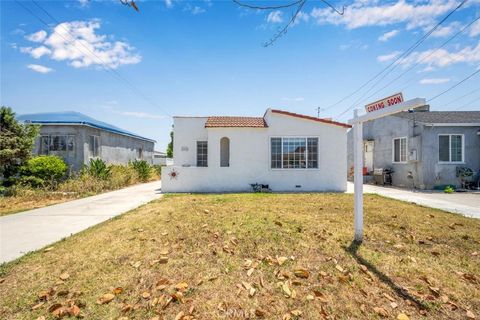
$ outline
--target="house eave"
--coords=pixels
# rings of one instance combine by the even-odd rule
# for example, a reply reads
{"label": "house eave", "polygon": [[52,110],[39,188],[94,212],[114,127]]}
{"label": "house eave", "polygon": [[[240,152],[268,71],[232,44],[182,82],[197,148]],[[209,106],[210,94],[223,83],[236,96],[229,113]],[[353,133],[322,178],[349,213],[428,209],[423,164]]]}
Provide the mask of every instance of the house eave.
{"label": "house eave", "polygon": [[76,126],[85,126],[96,129],[101,130],[108,132],[133,138],[145,141],[150,142],[156,143],[156,140],[150,139],[143,137],[135,135],[112,130],[110,130],[96,126],[90,124],[85,122],[63,122],[61,121],[53,122],[31,121],[25,121],[25,123],[37,124],[43,126],[63,125]]}

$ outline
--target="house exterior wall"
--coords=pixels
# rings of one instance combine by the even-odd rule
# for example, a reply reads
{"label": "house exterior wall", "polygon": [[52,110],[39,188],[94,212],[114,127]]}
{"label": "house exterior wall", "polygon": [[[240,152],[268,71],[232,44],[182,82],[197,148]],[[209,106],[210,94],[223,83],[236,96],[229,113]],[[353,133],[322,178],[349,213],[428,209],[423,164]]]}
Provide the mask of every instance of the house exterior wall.
{"label": "house exterior wall", "polygon": [[[268,184],[273,191],[346,191],[346,129],[338,126],[267,112],[265,119],[269,128],[204,128],[207,118],[174,118],[174,165],[162,170],[162,192],[243,192],[252,190],[250,183]],[[270,148],[270,137],[319,137],[319,169],[271,169]],[[196,167],[196,141],[208,141],[208,167]],[[226,136],[230,141],[230,167],[220,167],[220,140]],[[178,174],[174,179],[170,175],[172,170]]]}
{"label": "house exterior wall", "polygon": [[[56,155],[62,157],[73,171],[80,170],[84,164],[88,164],[92,156],[89,146],[90,136],[93,135],[99,136],[99,157],[108,163],[117,164],[125,164],[132,160],[139,159],[138,153],[138,149],[142,147],[143,153],[142,159],[152,163],[154,146],[153,142],[122,135],[99,129],[81,125],[42,125],[40,129],[40,135],[75,135],[75,141],[74,152],[50,152],[50,154]],[[40,138],[38,138],[35,145],[34,151],[35,155],[40,153]]]}
{"label": "house exterior wall", "polygon": [[[458,186],[460,185],[460,181],[456,174],[456,168],[460,166],[468,167],[477,172],[480,171],[480,136],[476,134],[480,130],[480,126],[474,127],[459,127],[437,126],[424,126],[423,135],[425,142],[423,146],[424,162],[424,181],[427,188],[432,188],[435,186],[448,184]],[[440,163],[438,147],[440,134],[464,134],[464,163]]]}
{"label": "house exterior wall", "polygon": [[[432,189],[436,186],[448,184],[459,186],[459,180],[456,176],[456,166],[465,166],[477,171],[480,170],[480,137],[476,134],[480,127],[451,127],[439,126],[433,127],[408,119],[393,116],[389,116],[364,123],[363,128],[363,140],[374,140],[373,168],[390,168],[394,170],[392,177],[393,185],[401,187],[427,189]],[[447,134],[465,134],[465,160],[463,164],[453,163],[449,164],[439,163],[438,156],[438,137],[440,133]],[[407,137],[407,155],[415,150],[417,160],[410,159],[405,163],[393,163],[393,138]],[[353,168],[353,133],[351,129],[348,134],[348,168]],[[414,178],[408,178],[410,172]]]}

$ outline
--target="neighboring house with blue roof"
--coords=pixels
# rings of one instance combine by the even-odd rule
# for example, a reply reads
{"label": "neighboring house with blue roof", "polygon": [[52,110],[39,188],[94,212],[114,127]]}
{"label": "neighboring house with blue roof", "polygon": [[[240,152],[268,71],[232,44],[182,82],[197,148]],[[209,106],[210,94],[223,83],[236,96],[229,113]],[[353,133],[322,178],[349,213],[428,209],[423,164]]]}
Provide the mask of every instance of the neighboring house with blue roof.
{"label": "neighboring house with blue roof", "polygon": [[93,158],[100,158],[109,163],[124,164],[138,159],[153,163],[154,140],[146,138],[104,122],[95,119],[78,112],[69,111],[67,112],[56,112],[21,115],[17,117],[19,121],[41,125],[40,135],[35,144],[34,154],[50,154],[62,157],[73,170],[79,170]]}

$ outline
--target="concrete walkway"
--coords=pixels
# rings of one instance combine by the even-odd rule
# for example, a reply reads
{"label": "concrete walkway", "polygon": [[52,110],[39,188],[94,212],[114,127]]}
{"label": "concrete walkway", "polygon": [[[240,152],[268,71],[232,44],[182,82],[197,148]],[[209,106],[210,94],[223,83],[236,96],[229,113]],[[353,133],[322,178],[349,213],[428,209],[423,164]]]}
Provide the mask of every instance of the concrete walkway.
{"label": "concrete walkway", "polygon": [[[447,194],[441,191],[414,191],[389,187],[384,187],[364,184],[364,193],[373,193],[399,200],[415,203],[420,205],[444,210],[449,212],[461,214],[469,217],[480,218],[480,193],[459,193]],[[347,193],[353,193],[354,188],[352,183],[348,181],[347,189]]]}
{"label": "concrete walkway", "polygon": [[123,189],[68,202],[0,217],[0,263],[11,261],[31,251],[40,249],[50,244],[135,208],[150,201],[161,197],[160,191],[161,181],[157,181],[130,187]]}

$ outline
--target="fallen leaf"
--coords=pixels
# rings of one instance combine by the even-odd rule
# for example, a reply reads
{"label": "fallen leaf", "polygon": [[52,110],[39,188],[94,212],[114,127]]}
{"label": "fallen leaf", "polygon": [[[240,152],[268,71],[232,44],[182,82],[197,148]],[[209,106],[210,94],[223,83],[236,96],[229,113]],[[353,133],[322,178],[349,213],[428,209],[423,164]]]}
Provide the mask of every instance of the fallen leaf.
{"label": "fallen leaf", "polygon": [[114,294],[117,295],[122,293],[123,292],[123,288],[121,287],[116,287],[113,291]]}
{"label": "fallen leaf", "polygon": [[255,309],[255,315],[260,318],[261,318],[265,317],[266,313],[266,312],[260,309]]}
{"label": "fallen leaf", "polygon": [[302,315],[302,311],[301,311],[297,309],[290,312],[293,316],[294,316],[298,317]]}
{"label": "fallen leaf", "polygon": [[282,284],[282,290],[286,297],[291,297],[292,295],[292,293],[289,287],[287,282],[286,282]]}
{"label": "fallen leaf", "polygon": [[52,313],[56,311],[57,309],[62,308],[62,304],[58,303],[56,303],[52,304],[48,309],[48,312]]}
{"label": "fallen leaf", "polygon": [[181,282],[175,285],[175,289],[179,291],[184,291],[188,288],[188,284],[185,282]]}
{"label": "fallen leaf", "polygon": [[250,287],[249,292],[249,297],[253,297],[255,295],[256,291],[256,289],[252,287]]}
{"label": "fallen leaf", "polygon": [[66,280],[71,276],[69,274],[65,272],[66,273],[62,273],[59,277],[60,279],[65,281]]}
{"label": "fallen leaf", "polygon": [[107,304],[112,301],[115,297],[115,295],[110,293],[106,293],[108,294],[105,294],[97,300],[97,303],[100,304]]}
{"label": "fallen leaf", "polygon": [[296,277],[303,278],[308,278],[310,275],[309,271],[305,269],[300,268],[295,270],[294,269],[294,274]]}
{"label": "fallen leaf", "polygon": [[341,267],[341,266],[337,264],[335,267],[337,270],[343,273],[346,271]]}
{"label": "fallen leaf", "polygon": [[184,316],[184,312],[182,311],[181,311],[176,315],[175,320],[181,320]]}
{"label": "fallen leaf", "polygon": [[44,248],[44,252],[48,252],[54,249],[54,247],[49,247],[45,249]]}
{"label": "fallen leaf", "polygon": [[398,306],[399,305],[395,302],[391,302],[390,305],[392,309],[396,309]]}
{"label": "fallen leaf", "polygon": [[150,293],[146,291],[144,292],[143,292],[141,296],[143,297],[141,298],[148,299],[150,298]]}
{"label": "fallen leaf", "polygon": [[315,299],[316,298],[312,295],[310,294],[306,296],[306,300],[310,301]]}
{"label": "fallen leaf", "polygon": [[41,307],[45,304],[45,302],[41,302],[31,307],[31,310],[35,310],[40,308]]}
{"label": "fallen leaf", "polygon": [[247,276],[249,276],[250,277],[254,271],[254,268],[251,268],[247,270]]}
{"label": "fallen leaf", "polygon": [[287,257],[277,257],[277,262],[279,266],[280,264],[280,266],[284,264],[288,259]]}
{"label": "fallen leaf", "polygon": [[160,257],[160,259],[158,259],[158,263],[163,264],[169,263],[168,262],[168,260],[169,258],[165,256],[161,256],[163,257]]}
{"label": "fallen leaf", "polygon": [[409,320],[409,318],[406,314],[402,313],[400,313],[399,315],[398,313],[397,320]]}
{"label": "fallen leaf", "polygon": [[468,310],[466,312],[466,317],[469,319],[476,319],[476,316],[475,315],[472,311]]}
{"label": "fallen leaf", "polygon": [[388,311],[385,309],[381,307],[374,307],[373,310],[379,315],[383,317],[388,317],[389,315]]}

